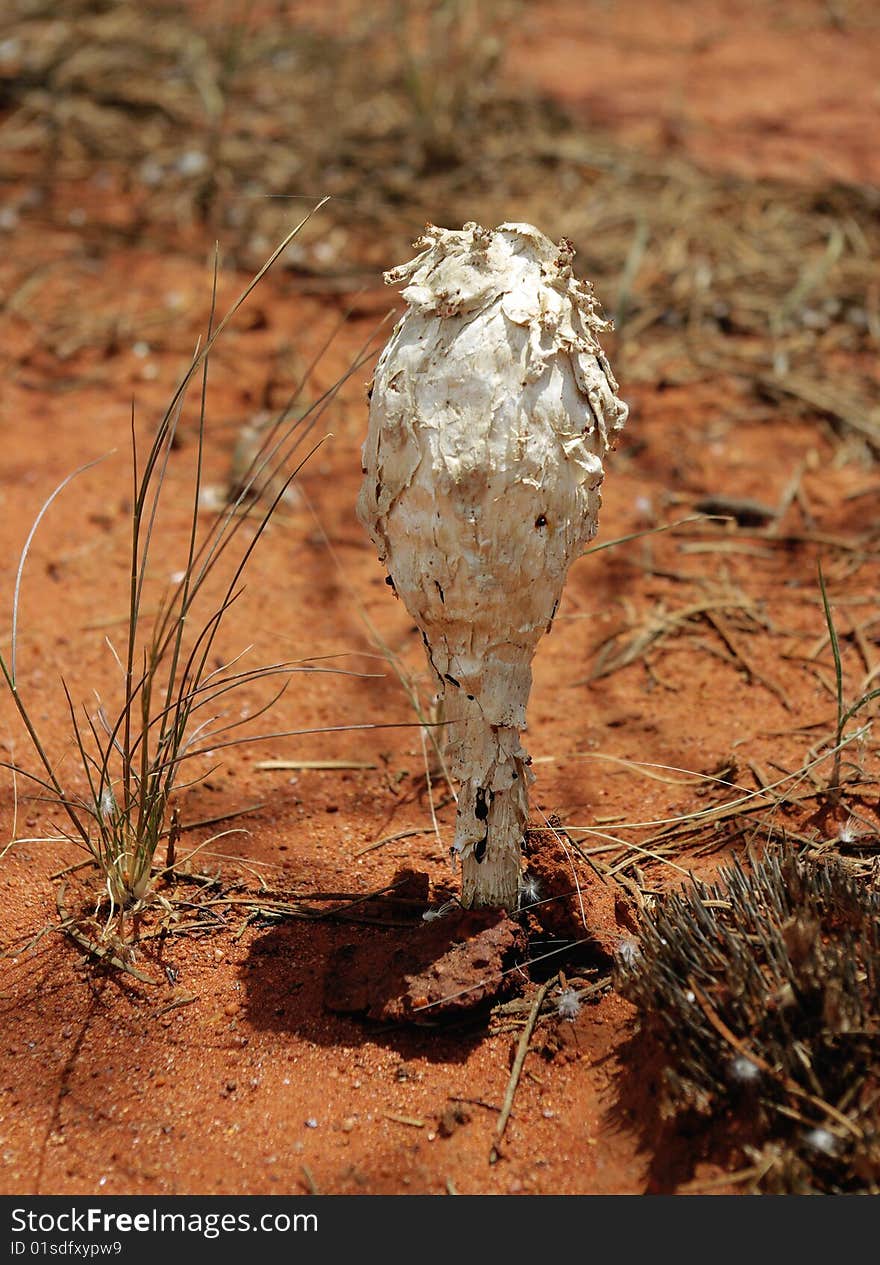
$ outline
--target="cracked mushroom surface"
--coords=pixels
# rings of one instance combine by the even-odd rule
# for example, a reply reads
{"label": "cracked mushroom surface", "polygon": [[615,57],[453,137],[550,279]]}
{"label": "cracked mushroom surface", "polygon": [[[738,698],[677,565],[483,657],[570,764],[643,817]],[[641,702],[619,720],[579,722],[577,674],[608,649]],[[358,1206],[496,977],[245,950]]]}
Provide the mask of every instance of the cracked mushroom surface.
{"label": "cracked mushroom surface", "polygon": [[569,567],[596,533],[605,455],[628,416],[597,335],[610,326],[600,318],[590,286],[572,275],[573,246],[564,239],[557,245],[529,224],[506,223],[491,231],[470,222],[459,231],[428,226],[413,260],[385,274],[386,283],[401,286],[407,308],[379,358],[372,385],[368,434],[363,449],[364,479],[356,508],[400,597],[421,632],[444,707],[447,764],[459,787],[454,848],[462,858],[463,905],[518,907],[522,844],[528,822],[529,759],[520,742],[531,684],[531,664],[539,639],[553,621]]}

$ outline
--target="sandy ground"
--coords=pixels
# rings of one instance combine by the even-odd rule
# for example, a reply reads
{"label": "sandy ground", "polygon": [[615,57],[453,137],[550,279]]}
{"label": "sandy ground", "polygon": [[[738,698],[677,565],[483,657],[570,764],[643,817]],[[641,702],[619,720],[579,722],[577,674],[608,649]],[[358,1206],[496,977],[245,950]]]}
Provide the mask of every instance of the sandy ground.
{"label": "sandy ground", "polygon": [[[330,436],[308,463],[252,560],[246,590],[225,624],[222,652],[265,662],[325,655],[349,674],[296,674],[262,732],[356,726],[231,748],[180,801],[186,869],[214,879],[213,887],[183,876],[145,920],[135,965],[151,982],[97,964],[58,930],[58,894],[67,913],[87,910],[98,888],[86,871],[52,879],[82,856],[70,843],[48,841],[59,815],[6,773],[0,783],[3,838],[19,837],[0,865],[5,955],[0,961],[0,1186],[6,1193],[627,1193],[738,1188],[725,1177],[741,1164],[725,1121],[687,1134],[658,1118],[656,1056],[638,1042],[633,1008],[609,985],[610,952],[632,932],[608,913],[610,891],[628,908],[766,836],[771,821],[811,839],[834,837],[852,810],[874,821],[870,794],[834,806],[819,796],[778,812],[732,819],[652,860],[616,842],[634,821],[662,821],[730,797],[712,775],[753,791],[799,767],[834,725],[833,671],[815,573],[822,556],[853,698],[878,664],[876,469],[859,451],[847,450],[824,419],[755,392],[735,374],[675,386],[620,377],[632,416],[606,477],[600,541],[687,517],[709,494],[783,507],[780,518],[687,526],[597,553],[575,564],[554,628],[537,656],[527,743],[535,762],[534,824],[554,815],[599,863],[626,861],[601,879],[563,845],[545,868],[584,892],[583,922],[553,933],[552,919],[529,923],[530,945],[489,968],[471,963],[471,981],[490,980],[482,1006],[439,1017],[417,1003],[404,1024],[376,1004],[401,994],[390,951],[437,932],[420,917],[457,889],[447,855],[453,808],[435,769],[438,836],[432,825],[420,731],[387,649],[426,698],[430,691],[419,639],[355,518],[369,363],[340,390],[314,434]],[[125,628],[129,487],[128,418],[133,397],[142,441],[161,412],[204,325],[210,294],[209,244],[172,253],[144,237],[70,259],[79,225],[30,216],[7,232],[6,282],[22,258],[56,259],[51,286],[35,286],[0,313],[3,370],[0,553],[7,613],[20,546],[42,502],[73,468],[108,453],[53,505],[34,542],[21,594],[17,677],[54,758],[73,764],[62,673],[75,701],[114,697],[119,677],[110,649]],[[529,4],[510,39],[506,76],[553,95],[582,121],[650,151],[682,154],[717,171],[819,184],[876,182],[879,30],[820,4]],[[262,282],[219,345],[210,373],[207,483],[224,484],[241,426],[282,399],[351,303],[351,293],[304,294],[296,272],[276,270]],[[184,410],[155,548],[155,590],[179,568],[198,406],[195,399]],[[489,1157],[517,1043],[537,985],[560,971],[585,997],[575,1018],[555,1013],[556,981],[537,1025],[496,1163]],[[306,385],[311,399],[334,384],[394,301],[374,278]],[[272,902],[335,892],[361,896],[401,883],[409,870],[412,905],[384,895],[361,907],[369,920],[272,918]],[[0,715],[3,757],[34,767],[25,735],[6,697]],[[232,707],[255,710],[266,694],[246,686]],[[221,310],[246,278],[223,274]],[[352,962],[367,980],[357,999]]]}

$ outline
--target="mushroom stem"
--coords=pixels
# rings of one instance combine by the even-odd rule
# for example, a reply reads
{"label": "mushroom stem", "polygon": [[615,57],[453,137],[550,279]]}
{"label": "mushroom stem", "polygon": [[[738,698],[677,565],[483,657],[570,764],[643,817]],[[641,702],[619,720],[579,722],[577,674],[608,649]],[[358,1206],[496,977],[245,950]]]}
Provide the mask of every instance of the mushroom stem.
{"label": "mushroom stem", "polygon": [[418,628],[446,710],[447,767],[460,786],[454,849],[462,859],[464,905],[518,908],[522,852],[528,817],[529,758],[520,743],[531,685],[531,663],[540,639],[553,623],[569,567],[596,533],[604,457],[628,415],[597,337],[607,326],[598,315],[590,287],[572,274],[573,247],[565,238],[556,245],[531,225],[507,223],[492,231],[470,222],[459,231],[428,226],[416,258],[385,275],[390,284],[402,284],[407,310],[380,356],[372,384],[369,428],[362,455],[363,480],[357,508],[397,593]]}
{"label": "mushroom stem", "polygon": [[[522,847],[528,823],[528,797],[525,777],[521,775],[519,780],[506,789],[491,794],[486,818],[482,823],[483,839],[462,856],[462,905],[466,908],[488,906],[514,910],[518,906],[522,864]],[[474,824],[474,808],[482,799],[485,804],[485,791],[470,781],[462,785],[458,811],[457,832]],[[525,767],[517,761],[522,772]]]}
{"label": "mushroom stem", "polygon": [[463,858],[461,903],[464,908],[497,907],[511,911],[518,907],[522,862],[522,845],[527,824],[528,808],[526,798],[517,787],[498,793],[493,800],[487,825],[485,853],[479,862],[474,851]]}
{"label": "mushroom stem", "polygon": [[462,903],[465,908],[499,906],[511,910],[517,908],[521,878],[522,848],[529,816],[528,787],[534,777],[528,766],[529,758],[521,746],[517,729],[490,724],[475,699],[467,705],[464,716],[449,723],[447,753],[450,773],[460,780],[454,848],[462,857]]}

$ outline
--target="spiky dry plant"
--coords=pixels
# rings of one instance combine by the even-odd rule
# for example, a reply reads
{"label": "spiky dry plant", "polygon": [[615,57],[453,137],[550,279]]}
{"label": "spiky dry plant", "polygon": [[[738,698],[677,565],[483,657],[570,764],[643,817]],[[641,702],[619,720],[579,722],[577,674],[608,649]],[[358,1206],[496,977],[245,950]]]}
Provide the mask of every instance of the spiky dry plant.
{"label": "spiky dry plant", "polygon": [[880,1192],[880,894],[837,863],[813,863],[781,849],[770,852],[747,871],[737,860],[712,886],[699,882],[667,896],[645,921],[638,950],[616,964],[616,984],[639,1009],[642,1034],[656,1041],[664,1062],[664,1114],[690,1112],[736,1121],[738,1138],[753,1136],[749,1152],[759,1163],[763,1189],[796,1192]]}

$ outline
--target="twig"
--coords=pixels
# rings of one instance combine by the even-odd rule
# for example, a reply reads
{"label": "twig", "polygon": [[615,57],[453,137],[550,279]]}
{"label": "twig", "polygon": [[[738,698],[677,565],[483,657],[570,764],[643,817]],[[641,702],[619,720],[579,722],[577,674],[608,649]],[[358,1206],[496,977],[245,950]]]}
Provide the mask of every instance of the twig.
{"label": "twig", "polygon": [[[265,807],[265,801],[251,804],[244,807],[208,818],[202,818],[189,822],[179,822],[179,829],[180,833],[191,831],[199,828],[216,824],[257,811]],[[170,826],[161,831],[159,838],[166,837],[170,832]]]}
{"label": "twig", "polygon": [[477,1106],[489,1111],[496,1112],[500,1112],[502,1108],[496,1105],[477,1098],[457,1096],[450,1095],[447,1100],[454,1103],[462,1103],[468,1105]]}
{"label": "twig", "polygon": [[410,837],[421,834],[433,833],[425,828],[412,828],[385,836],[374,842],[360,849],[352,854],[354,858],[358,858],[387,844]]}
{"label": "twig", "polygon": [[61,923],[59,929],[62,933],[72,940],[89,955],[107,963],[132,976],[139,981],[148,985],[157,986],[159,982],[146,975],[127,963],[107,946],[92,940],[78,929],[63,905],[63,899],[66,885],[62,884],[56,895],[56,904]]}
{"label": "twig", "polygon": [[771,1157],[762,1163],[711,1179],[693,1182],[679,1188],[678,1193],[695,1195],[710,1192],[729,1185],[736,1185],[751,1181],[756,1185],[763,1179],[776,1162],[775,1157]]}
{"label": "twig", "polygon": [[157,1019],[172,1010],[189,1005],[195,1002],[198,998],[198,994],[191,994],[175,999],[155,1011],[151,1017]]}
{"label": "twig", "polygon": [[702,613],[706,621],[713,627],[736,660],[744,669],[750,679],[761,684],[778,698],[787,711],[792,711],[792,704],[783,688],[762,674],[755,666],[743,650],[735,641],[722,620],[714,612],[707,610]]}
{"label": "twig", "polygon": [[55,872],[49,876],[50,881],[56,880],[89,867],[96,866],[96,862],[91,859],[75,863]]}
{"label": "twig", "polygon": [[307,1164],[303,1163],[300,1166],[306,1188],[309,1194],[317,1196],[320,1192],[312,1172]]}
{"label": "twig", "polygon": [[505,1133],[533,1031],[544,1000],[551,987],[556,982],[553,976],[538,989],[526,1024],[519,1041],[514,1061],[489,1156],[489,1164],[495,1164],[500,1156],[499,1148]]}
{"label": "twig", "polygon": [[272,759],[256,762],[253,767],[257,771],[320,771],[353,770],[371,770],[377,768],[374,763],[362,762],[347,760],[299,760]]}

